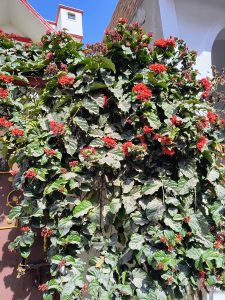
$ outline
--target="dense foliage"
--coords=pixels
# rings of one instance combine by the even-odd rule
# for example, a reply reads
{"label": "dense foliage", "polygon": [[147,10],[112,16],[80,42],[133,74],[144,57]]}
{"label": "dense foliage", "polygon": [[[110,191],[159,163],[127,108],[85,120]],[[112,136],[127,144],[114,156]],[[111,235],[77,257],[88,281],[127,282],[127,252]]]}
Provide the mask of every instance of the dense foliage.
{"label": "dense foliage", "polygon": [[[2,153],[7,158],[14,177],[14,187],[23,190],[24,200],[10,212],[10,219],[19,218],[22,232],[10,246],[11,250],[18,250],[24,259],[28,258],[39,228],[43,237],[47,258],[50,263],[52,280],[38,287],[44,292],[44,300],[50,300],[55,289],[60,292],[63,300],[70,299],[135,299],[146,300],[182,298],[185,294],[192,294],[199,289],[214,286],[224,289],[225,277],[225,231],[224,214],[225,194],[221,147],[224,137],[225,121],[220,119],[206,100],[210,93],[210,82],[207,78],[197,79],[198,72],[193,69],[196,54],[188,49],[184,41],[174,38],[157,40],[150,49],[151,34],[146,35],[136,22],[131,26],[122,18],[114,32],[106,32],[105,43],[89,45],[84,49],[65,33],[45,34],[40,45],[22,45],[1,34],[0,41],[0,112]],[[45,81],[43,86],[37,89],[28,84],[30,76],[35,76]]]}

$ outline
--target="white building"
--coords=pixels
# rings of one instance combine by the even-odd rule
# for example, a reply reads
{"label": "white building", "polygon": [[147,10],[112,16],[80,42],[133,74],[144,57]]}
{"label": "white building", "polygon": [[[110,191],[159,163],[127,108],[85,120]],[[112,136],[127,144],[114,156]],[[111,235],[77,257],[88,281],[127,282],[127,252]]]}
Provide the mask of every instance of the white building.
{"label": "white building", "polygon": [[[59,31],[63,29],[67,29],[67,32],[77,40],[82,41],[83,36],[82,19],[83,15],[83,11],[73,8],[65,6],[60,4],[58,7],[58,11],[56,21],[52,21],[46,20],[29,4],[27,0],[0,0],[0,27],[4,32],[17,34],[17,39],[25,42],[31,40],[35,42],[39,42],[42,36],[48,31],[54,32]],[[50,5],[49,1],[46,5]]]}
{"label": "white building", "polygon": [[225,0],[119,0],[118,4],[111,21],[109,25],[109,29],[113,29],[118,18],[123,17],[127,18],[130,23],[137,21],[143,26],[146,31],[150,31],[154,33],[155,38],[166,38],[171,35],[179,37],[185,40],[190,49],[197,51],[198,55],[196,68],[200,71],[202,76],[211,76],[211,65],[216,65],[218,69],[225,67],[225,57],[224,53],[225,45]]}

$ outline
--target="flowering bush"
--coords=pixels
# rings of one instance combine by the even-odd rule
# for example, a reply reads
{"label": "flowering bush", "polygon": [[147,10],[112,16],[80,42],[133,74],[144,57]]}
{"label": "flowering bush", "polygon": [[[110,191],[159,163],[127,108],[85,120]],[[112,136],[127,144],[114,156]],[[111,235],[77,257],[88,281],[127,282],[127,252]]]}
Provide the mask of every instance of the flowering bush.
{"label": "flowering bush", "polygon": [[[14,81],[0,82],[1,88],[9,90],[9,95],[0,102],[2,115],[0,125],[4,132],[2,137],[3,151],[11,167],[16,161],[20,170],[14,173],[14,187],[23,190],[24,197],[21,203],[10,211],[10,219],[19,218],[22,234],[9,246],[18,251],[24,259],[28,257],[36,235],[34,228],[40,228],[51,269],[52,280],[39,286],[46,300],[51,300],[54,291],[60,292],[63,299],[166,299],[181,298],[186,295],[213,286],[224,289],[225,272],[224,167],[221,163],[221,144],[224,140],[224,123],[205,99],[210,93],[209,79],[197,80],[197,73],[193,68],[195,53],[188,50],[184,42],[174,38],[156,41],[150,49],[151,34],[146,34],[136,22],[133,26],[127,24],[126,19],[121,19],[114,32],[106,32],[105,42],[83,49],[63,32],[53,35],[47,34],[43,37],[41,46],[33,45],[17,52],[9,39],[3,37],[1,53],[4,57],[16,52],[19,58],[1,66],[1,74],[14,77]],[[37,90],[28,85],[27,75],[35,75],[45,80],[45,86]],[[24,84],[17,85],[18,80]]]}

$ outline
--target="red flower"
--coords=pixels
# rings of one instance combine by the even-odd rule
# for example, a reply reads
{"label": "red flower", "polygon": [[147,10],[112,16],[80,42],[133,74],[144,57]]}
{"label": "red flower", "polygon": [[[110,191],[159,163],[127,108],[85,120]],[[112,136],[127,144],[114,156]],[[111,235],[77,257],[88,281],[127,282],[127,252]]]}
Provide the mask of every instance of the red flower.
{"label": "red flower", "polygon": [[106,109],[107,105],[108,107],[109,97],[105,95],[104,98],[104,106]]}
{"label": "red flower", "polygon": [[59,262],[58,266],[61,267],[65,266],[66,262],[66,261],[67,260],[63,259]]}
{"label": "red flower", "polygon": [[206,117],[203,117],[199,120],[198,124],[199,128],[204,129],[210,126],[209,121]]}
{"label": "red flower", "polygon": [[181,242],[183,240],[183,236],[181,234],[177,234],[175,235],[177,242]]}
{"label": "red flower", "polygon": [[33,178],[37,176],[37,173],[36,172],[32,170],[28,170],[27,172],[26,170],[25,178]]}
{"label": "red flower", "polygon": [[160,240],[162,243],[167,244],[168,241],[166,237],[164,236],[162,236],[161,235]]}
{"label": "red flower", "polygon": [[210,123],[215,124],[216,124],[217,119],[218,121],[218,116],[212,112],[208,112],[207,116]]}
{"label": "red flower", "polygon": [[8,75],[4,74],[0,74],[0,80],[4,82],[5,83],[12,83],[14,78],[13,77],[13,76]]}
{"label": "red flower", "polygon": [[65,127],[64,129],[64,125],[63,123],[59,123],[53,120],[54,121],[51,121],[49,122],[50,128],[54,135],[60,135],[64,133]]}
{"label": "red flower", "polygon": [[133,144],[131,141],[127,141],[129,142],[124,142],[126,143],[122,144],[122,150],[126,158],[127,157],[129,156],[129,151],[128,151],[131,146],[132,148]]}
{"label": "red flower", "polygon": [[153,64],[149,66],[150,70],[155,72],[158,73],[166,72],[167,71],[167,67],[165,65],[161,64]]}
{"label": "red flower", "polygon": [[29,232],[30,231],[30,227],[28,226],[24,226],[19,229],[23,232]]}
{"label": "red flower", "polygon": [[60,168],[60,172],[63,174],[66,174],[68,172],[66,168]]}
{"label": "red flower", "polygon": [[24,131],[17,128],[14,128],[11,130],[11,134],[16,137],[23,136],[24,136]]}
{"label": "red flower", "polygon": [[225,120],[223,120],[225,119],[221,120],[222,126],[225,127]]}
{"label": "red flower", "polygon": [[154,134],[153,138],[154,140],[158,140],[160,137],[160,135],[158,134]]}
{"label": "red flower", "polygon": [[173,115],[171,119],[172,126],[173,125],[175,125],[179,126],[183,123],[182,122],[179,117],[176,116],[178,115]]}
{"label": "red flower", "polygon": [[143,145],[144,143],[145,145],[145,138],[142,134],[138,134],[140,135],[137,135],[137,137]]}
{"label": "red flower", "polygon": [[56,154],[56,150],[48,148],[44,148],[44,151],[46,155],[51,156]]}
{"label": "red flower", "polygon": [[48,285],[46,284],[42,284],[38,286],[38,290],[42,292],[43,292],[47,290],[48,290]]}
{"label": "red flower", "polygon": [[74,85],[73,84],[75,80],[75,79],[74,77],[70,77],[65,75],[63,75],[59,77],[58,80],[59,84],[63,87]]}
{"label": "red flower", "polygon": [[175,150],[174,149],[170,149],[166,147],[162,147],[162,151],[164,155],[174,156],[173,155],[175,154]]}
{"label": "red flower", "polygon": [[5,117],[1,117],[0,120],[0,127],[3,127],[8,128],[12,126],[14,124],[12,122],[8,121],[7,120]]}
{"label": "red flower", "polygon": [[205,137],[203,136],[199,138],[197,145],[198,150],[201,151],[202,151],[205,146],[208,142],[208,139]]}
{"label": "red flower", "polygon": [[171,243],[168,247],[168,251],[170,251],[174,250],[174,247]]}
{"label": "red flower", "polygon": [[64,193],[65,191],[65,187],[62,187],[57,190],[61,193]]}
{"label": "red flower", "polygon": [[138,84],[136,84],[131,91],[136,92],[136,97],[138,100],[145,101],[149,100],[152,96],[152,92],[151,91],[145,84],[141,83]]}
{"label": "red flower", "polygon": [[90,156],[95,154],[96,150],[94,147],[90,146],[87,147],[82,149],[81,151],[81,155],[85,158],[89,157]]}
{"label": "red flower", "polygon": [[135,28],[139,28],[140,26],[139,22],[134,22],[133,25]]}
{"label": "red flower", "polygon": [[193,233],[191,232],[187,232],[187,234],[189,237],[193,235]]}
{"label": "red flower", "polygon": [[103,136],[102,141],[105,143],[106,147],[111,148],[115,148],[117,145],[116,139],[115,141],[112,137],[108,136],[109,137],[104,137]]}
{"label": "red flower", "polygon": [[185,223],[189,223],[191,219],[191,217],[189,216],[187,216],[183,218],[183,222]]}
{"label": "red flower", "polygon": [[50,52],[46,54],[46,59],[48,60],[52,60],[54,57],[54,53]]}
{"label": "red flower", "polygon": [[154,128],[150,127],[145,125],[143,128],[144,133],[148,134],[149,133],[153,132],[154,130]]}
{"label": "red flower", "polygon": [[222,243],[220,241],[216,241],[214,244],[214,248],[219,249],[222,247]]}
{"label": "red flower", "polygon": [[4,89],[0,87],[0,96],[2,99],[6,99],[8,97],[9,93],[10,92],[6,89]]}
{"label": "red flower", "polygon": [[60,65],[60,69],[65,72],[68,72],[68,66],[65,64],[61,62]]}
{"label": "red flower", "polygon": [[161,136],[159,137],[161,144],[166,145],[170,145],[172,143],[172,139],[170,137],[166,136]]}
{"label": "red flower", "polygon": [[204,78],[200,80],[200,82],[202,85],[205,91],[202,93],[202,98],[208,98],[209,95],[211,90],[211,83],[208,78]]}
{"label": "red flower", "polygon": [[46,228],[46,227],[42,229],[41,236],[44,237],[49,237],[53,234],[53,230],[49,228]]}
{"label": "red flower", "polygon": [[72,167],[77,167],[78,165],[78,161],[71,161],[70,163],[69,161],[69,166]]}
{"label": "red flower", "polygon": [[127,23],[127,19],[125,18],[119,18],[118,21],[118,23],[125,24]]}
{"label": "red flower", "polygon": [[13,176],[16,176],[18,173],[18,171],[16,170],[10,170],[10,174]]}
{"label": "red flower", "polygon": [[176,46],[176,42],[175,39],[171,38],[169,39],[160,39],[154,42],[154,46],[160,47],[162,48],[166,48],[170,46],[174,47]]}
{"label": "red flower", "polygon": [[88,283],[84,283],[84,284],[81,290],[81,294],[87,293],[89,286],[89,284]]}

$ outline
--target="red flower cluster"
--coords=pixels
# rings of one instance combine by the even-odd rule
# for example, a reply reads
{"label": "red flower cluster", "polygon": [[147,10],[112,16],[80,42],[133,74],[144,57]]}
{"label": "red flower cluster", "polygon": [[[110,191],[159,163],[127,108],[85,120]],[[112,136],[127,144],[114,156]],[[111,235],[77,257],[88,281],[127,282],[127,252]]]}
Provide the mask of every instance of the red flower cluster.
{"label": "red flower cluster", "polygon": [[166,147],[162,147],[162,151],[164,155],[166,155],[173,156],[175,153],[175,149],[171,148],[173,149],[170,149]]}
{"label": "red flower cluster", "polygon": [[19,229],[23,232],[29,232],[30,231],[30,227],[28,226],[24,226]]}
{"label": "red flower cluster", "polygon": [[160,39],[154,42],[154,46],[160,47],[162,48],[166,48],[170,46],[176,47],[174,46],[176,46],[176,42],[175,39],[171,38],[169,39]]}
{"label": "red flower cluster", "polygon": [[81,290],[81,294],[84,294],[88,292],[89,284],[88,283],[84,283],[84,284]]}
{"label": "red flower cluster", "polygon": [[207,116],[210,123],[215,124],[216,124],[217,120],[218,120],[218,116],[214,113],[212,112],[208,112]]}
{"label": "red flower cluster", "polygon": [[118,24],[119,23],[125,24],[129,21],[125,18],[119,18],[118,20]]}
{"label": "red flower cluster", "polygon": [[13,76],[8,75],[4,74],[0,74],[0,81],[3,81],[5,83],[12,83],[14,78],[13,77]]}
{"label": "red flower cluster", "polygon": [[14,124],[12,122],[8,121],[7,120],[5,117],[1,117],[0,120],[0,127],[3,127],[8,128],[12,126]]}
{"label": "red flower cluster", "polygon": [[10,174],[13,176],[16,176],[18,173],[18,171],[16,170],[10,170]]}
{"label": "red flower cluster", "polygon": [[202,79],[200,80],[202,81],[200,81],[205,91],[202,93],[202,98],[208,98],[209,94],[210,94],[211,86],[211,82],[208,80],[210,79],[204,78]]}
{"label": "red flower cluster", "polygon": [[49,156],[55,155],[56,154],[56,150],[48,148],[44,148],[44,153]]}
{"label": "red flower cluster", "polygon": [[140,134],[138,135],[137,136],[138,140],[139,139],[142,144],[145,144],[145,139],[144,135]]}
{"label": "red flower cluster", "polygon": [[208,142],[208,139],[206,137],[202,136],[201,136],[198,141],[197,146],[198,150],[201,151],[202,151],[205,146]]}
{"label": "red flower cluster", "polygon": [[70,163],[69,161],[69,166],[72,167],[77,167],[78,165],[78,161],[71,161]]}
{"label": "red flower cluster", "polygon": [[95,154],[96,150],[94,147],[90,146],[87,147],[82,149],[81,151],[81,155],[85,158],[89,157],[90,156]]}
{"label": "red flower cluster", "polygon": [[0,87],[0,96],[2,99],[6,99],[8,97],[9,93],[10,92],[6,89],[4,89]]}
{"label": "red flower cluster", "polygon": [[61,76],[58,78],[58,83],[63,87],[74,85],[73,84],[75,80],[75,79],[74,77],[70,77],[65,75]]}
{"label": "red flower cluster", "polygon": [[27,172],[26,170],[25,178],[33,178],[37,176],[37,173],[36,172],[32,170],[28,170]]}
{"label": "red flower cluster", "polygon": [[105,109],[108,105],[109,99],[109,97],[105,95],[104,98],[104,107]]}
{"label": "red flower cluster", "polygon": [[117,145],[117,141],[112,138],[113,137],[107,136],[109,137],[104,137],[103,136],[102,141],[105,143],[106,147],[111,148],[115,148]]}
{"label": "red flower cluster", "polygon": [[223,119],[222,121],[221,119],[221,123],[224,128],[225,126],[225,120]]}
{"label": "red flower cluster", "polygon": [[165,65],[161,64],[153,64],[149,66],[150,70],[155,72],[158,73],[166,72],[167,71],[167,67]]}
{"label": "red flower cluster", "polygon": [[198,122],[198,126],[200,129],[204,129],[209,127],[210,126],[209,121],[206,117],[202,117]]}
{"label": "red flower cluster", "polygon": [[141,83],[138,83],[140,84],[136,84],[133,88],[132,91],[137,93],[137,96],[136,96],[138,100],[145,101],[149,100],[152,96],[152,92],[151,91],[145,84]]}
{"label": "red flower cluster", "polygon": [[46,54],[46,59],[48,60],[52,60],[54,57],[54,53],[50,52]]}
{"label": "red flower cluster", "polygon": [[42,237],[49,237],[53,234],[53,230],[45,227],[45,228],[42,229],[41,234]]}
{"label": "red flower cluster", "polygon": [[64,124],[62,123],[57,122],[53,120],[54,121],[51,121],[49,122],[50,128],[54,135],[60,135],[64,133],[65,127],[64,129]]}
{"label": "red flower cluster", "polygon": [[183,236],[181,234],[177,234],[175,236],[176,238],[176,242],[180,243],[183,239]]}
{"label": "red flower cluster", "polygon": [[153,132],[154,130],[155,129],[146,125],[143,127],[144,134],[145,132],[147,134]]}
{"label": "red flower cluster", "polygon": [[190,216],[186,216],[183,218],[183,222],[187,224],[190,222],[191,218]]}
{"label": "red flower cluster", "polygon": [[162,136],[158,134],[155,134],[153,138],[155,139],[153,140],[157,140],[163,145],[171,145],[172,143],[172,139],[170,137],[166,136]]}
{"label": "red flower cluster", "polygon": [[24,131],[17,128],[13,128],[11,131],[11,134],[16,137],[24,136]]}
{"label": "red flower cluster", "polygon": [[129,148],[130,148],[135,145],[130,141],[126,142],[122,145],[122,150],[126,158],[127,157],[129,156],[129,150],[128,152]]}
{"label": "red flower cluster", "polygon": [[60,168],[60,173],[65,174],[68,172],[66,168]]}
{"label": "red flower cluster", "polygon": [[180,118],[178,117],[176,116],[178,115],[173,115],[171,119],[171,121],[172,125],[179,126],[183,123],[182,122]]}
{"label": "red flower cluster", "polygon": [[42,292],[46,292],[44,291],[48,290],[48,285],[46,284],[42,284],[38,286],[38,290]]}

